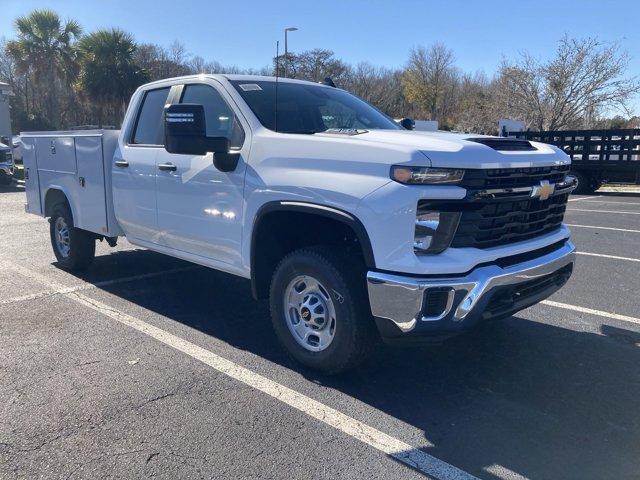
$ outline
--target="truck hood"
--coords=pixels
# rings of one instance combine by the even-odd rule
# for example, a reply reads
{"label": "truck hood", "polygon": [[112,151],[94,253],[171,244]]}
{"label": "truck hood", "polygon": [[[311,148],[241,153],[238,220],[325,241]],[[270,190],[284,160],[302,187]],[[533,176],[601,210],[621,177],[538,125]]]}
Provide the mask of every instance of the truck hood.
{"label": "truck hood", "polygon": [[433,167],[481,169],[500,168],[524,168],[529,167],[562,165],[571,163],[569,157],[557,147],[537,142],[528,142],[536,149],[528,150],[502,151],[469,139],[487,139],[504,140],[504,138],[470,134],[439,132],[425,132],[398,130],[373,130],[355,135],[349,135],[337,133],[321,133],[315,135],[325,137],[340,138],[348,142],[377,144],[388,149],[395,147],[404,152],[408,150],[421,152]]}

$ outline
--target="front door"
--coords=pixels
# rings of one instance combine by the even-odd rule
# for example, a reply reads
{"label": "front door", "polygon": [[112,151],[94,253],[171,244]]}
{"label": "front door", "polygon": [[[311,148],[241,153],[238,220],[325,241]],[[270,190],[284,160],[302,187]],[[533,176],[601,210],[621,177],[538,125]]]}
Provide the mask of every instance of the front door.
{"label": "front door", "polygon": [[163,113],[171,87],[157,89],[146,91],[139,106],[133,131],[130,137],[121,148],[117,149],[113,159],[112,174],[114,210],[119,223],[129,239],[153,243],[158,243],[158,227],[156,205],[156,158],[160,152],[164,152]]}
{"label": "front door", "polygon": [[241,266],[241,245],[244,179],[250,142],[248,125],[236,115],[232,106],[233,102],[221,85],[213,83],[188,84],[183,87],[180,103],[200,104],[204,106],[207,136],[222,136],[230,138],[231,149],[240,152],[240,159],[234,172],[222,172],[216,169],[213,163],[213,153],[201,156],[169,154],[165,151],[159,154],[156,160],[157,209],[160,238],[162,245],[206,259],[237,266]]}

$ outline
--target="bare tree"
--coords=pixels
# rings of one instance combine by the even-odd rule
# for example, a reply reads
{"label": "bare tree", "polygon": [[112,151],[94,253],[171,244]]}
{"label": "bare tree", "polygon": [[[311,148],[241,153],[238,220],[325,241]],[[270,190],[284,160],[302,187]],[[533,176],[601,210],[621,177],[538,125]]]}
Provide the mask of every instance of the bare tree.
{"label": "bare tree", "polygon": [[350,67],[343,77],[343,83],[338,85],[374,105],[389,116],[396,117],[411,116],[414,112],[414,107],[408,102],[403,93],[401,81],[402,71],[381,67],[377,67],[365,62],[358,64],[354,67]]}
{"label": "bare tree", "polygon": [[637,79],[625,77],[629,59],[627,53],[621,50],[618,44],[606,45],[594,38],[579,40],[565,37],[560,40],[555,57],[545,62],[540,62],[526,52],[522,54],[520,60],[512,63],[504,61],[497,78],[499,96],[495,97],[501,111],[508,115],[520,118],[533,128],[553,130],[577,126],[589,126],[601,114],[615,109],[629,115],[628,102],[640,89]]}
{"label": "bare tree", "polygon": [[489,134],[495,134],[497,130],[497,114],[493,99],[495,95],[495,91],[494,82],[490,81],[484,73],[480,72],[473,75],[469,74],[465,74],[461,76],[457,93],[455,109],[455,128],[462,131]]}
{"label": "bare tree", "polygon": [[279,67],[279,74],[284,75],[284,63],[287,62],[287,76],[290,78],[296,78],[319,82],[324,80],[327,77],[331,77],[337,85],[344,80],[349,68],[347,64],[336,58],[333,51],[324,49],[312,49],[314,50],[305,51],[298,54],[288,53],[287,58],[282,55],[276,59],[274,57],[274,73],[276,63]]}
{"label": "bare tree", "polygon": [[168,49],[156,44],[139,44],[136,51],[135,62],[143,68],[148,73],[150,80],[156,80],[184,75],[191,73],[186,64],[187,56],[185,49],[179,42],[174,41]]}
{"label": "bare tree", "polygon": [[427,49],[423,47],[414,48],[410,53],[409,61],[402,80],[405,95],[408,100],[417,104],[433,120],[444,121],[446,116],[449,112],[457,84],[458,72],[454,64],[455,59],[452,51],[442,43],[436,43]]}

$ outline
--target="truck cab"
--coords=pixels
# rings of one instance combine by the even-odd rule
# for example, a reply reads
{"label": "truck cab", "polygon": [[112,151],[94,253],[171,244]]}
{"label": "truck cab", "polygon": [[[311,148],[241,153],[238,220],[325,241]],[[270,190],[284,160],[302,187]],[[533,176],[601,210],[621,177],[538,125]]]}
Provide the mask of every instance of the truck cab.
{"label": "truck cab", "polygon": [[399,342],[449,336],[470,330],[481,321],[507,316],[547,297],[567,282],[573,268],[574,248],[562,219],[575,180],[568,174],[570,159],[556,147],[540,143],[474,135],[408,131],[367,103],[336,87],[295,80],[235,75],[201,75],[164,80],[140,87],[133,95],[120,131],[23,133],[28,210],[51,218],[51,240],[59,264],[65,268],[86,268],[92,259],[97,237],[113,243],[119,235],[145,248],[250,279],[254,296],[270,300],[273,326],[285,349],[301,363],[328,373],[340,372],[359,363],[380,339]]}

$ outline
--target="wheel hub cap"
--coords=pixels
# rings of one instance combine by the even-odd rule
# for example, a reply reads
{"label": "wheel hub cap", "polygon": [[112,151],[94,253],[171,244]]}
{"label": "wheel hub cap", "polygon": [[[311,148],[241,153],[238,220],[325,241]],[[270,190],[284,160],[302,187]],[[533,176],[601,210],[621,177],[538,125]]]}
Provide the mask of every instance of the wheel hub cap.
{"label": "wheel hub cap", "polygon": [[306,349],[312,351],[322,351],[330,345],[335,335],[336,321],[335,307],[327,289],[317,280],[309,276],[298,276],[292,280],[286,290],[284,299],[287,325],[295,340]]}
{"label": "wheel hub cap", "polygon": [[65,220],[61,217],[57,217],[54,227],[54,236],[57,248],[61,255],[68,258],[70,251],[70,233],[69,228]]}

